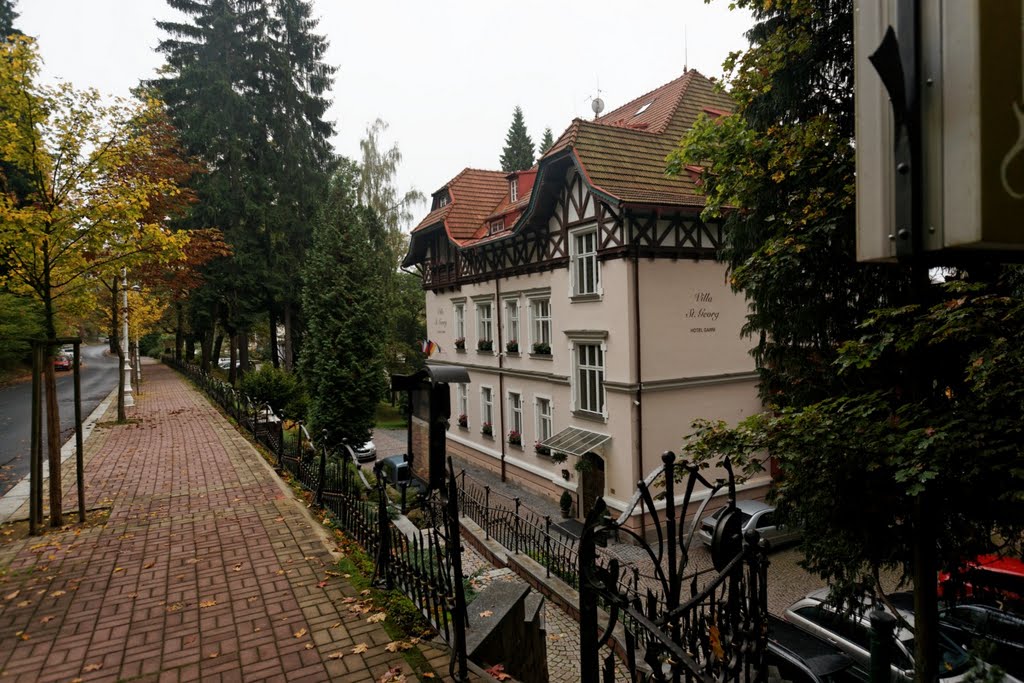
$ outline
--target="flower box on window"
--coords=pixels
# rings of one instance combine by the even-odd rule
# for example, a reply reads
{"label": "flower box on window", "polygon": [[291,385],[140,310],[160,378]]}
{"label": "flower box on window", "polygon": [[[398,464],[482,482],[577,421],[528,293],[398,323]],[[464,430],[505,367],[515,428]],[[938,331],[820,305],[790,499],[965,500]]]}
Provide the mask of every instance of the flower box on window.
{"label": "flower box on window", "polygon": [[550,448],[541,444],[540,442],[535,442],[535,453],[539,455],[546,456],[550,457],[551,453]]}
{"label": "flower box on window", "polygon": [[511,445],[521,446],[522,442],[522,438],[520,432],[513,429],[508,432],[507,439],[508,443]]}
{"label": "flower box on window", "polygon": [[533,344],[533,353],[540,355],[551,355],[551,348],[550,344],[543,342],[538,342]]}
{"label": "flower box on window", "polygon": [[511,340],[506,343],[506,351],[510,353],[519,353],[519,346],[517,340]]}
{"label": "flower box on window", "polygon": [[468,416],[465,414],[460,414],[457,419],[457,423],[460,428],[468,428]]}
{"label": "flower box on window", "polygon": [[477,345],[477,351],[493,351],[493,340],[489,339],[479,339]]}
{"label": "flower box on window", "polygon": [[466,341],[464,337],[455,339],[454,343],[456,350],[461,351],[465,351],[466,345]]}
{"label": "flower box on window", "polygon": [[493,436],[493,428],[491,422],[484,422],[481,427],[481,433],[486,436]]}

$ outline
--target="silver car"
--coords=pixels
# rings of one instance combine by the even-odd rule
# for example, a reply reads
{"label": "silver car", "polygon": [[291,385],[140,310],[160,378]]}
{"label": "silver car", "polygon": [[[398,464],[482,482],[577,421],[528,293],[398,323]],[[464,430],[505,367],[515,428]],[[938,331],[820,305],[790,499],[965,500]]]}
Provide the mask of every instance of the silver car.
{"label": "silver car", "polygon": [[[811,593],[785,610],[784,618],[788,621],[810,633],[826,640],[848,654],[863,667],[870,667],[870,643],[871,631],[868,598],[864,599],[862,614],[847,614],[836,610],[835,606],[827,602],[828,589],[824,588]],[[971,666],[969,654],[941,631],[938,635],[940,653],[939,678],[947,683],[966,680]],[[896,628],[891,680],[895,682],[914,681],[914,633],[898,624]],[[913,627],[913,614],[897,607],[901,618]],[[1008,675],[1002,680],[1012,682],[1018,680]]]}
{"label": "silver car", "polygon": [[[768,542],[770,547],[774,548],[799,540],[801,533],[800,528],[776,523],[776,512],[774,507],[763,502],[751,500],[737,500],[736,507],[739,512],[744,533],[750,530],[757,530],[761,537]],[[703,519],[698,534],[705,546],[711,546],[716,524],[727,507],[722,507],[709,516]]]}

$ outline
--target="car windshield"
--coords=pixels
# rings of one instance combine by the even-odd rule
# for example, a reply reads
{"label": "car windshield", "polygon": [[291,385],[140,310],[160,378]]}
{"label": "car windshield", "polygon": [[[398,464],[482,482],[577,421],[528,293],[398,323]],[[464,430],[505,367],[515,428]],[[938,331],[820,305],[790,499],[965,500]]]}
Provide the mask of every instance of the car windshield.
{"label": "car windshield", "polygon": [[[751,516],[747,513],[741,510],[737,509],[741,526],[743,526],[749,521]],[[711,515],[711,519],[715,520],[719,519],[724,512],[729,508],[727,507],[722,507],[717,510]]]}
{"label": "car windshield", "polygon": [[[946,635],[940,632],[938,645],[940,653],[939,676],[942,678],[962,673],[968,668],[970,661],[969,655]],[[914,653],[914,641],[913,636],[900,641],[909,653]]]}

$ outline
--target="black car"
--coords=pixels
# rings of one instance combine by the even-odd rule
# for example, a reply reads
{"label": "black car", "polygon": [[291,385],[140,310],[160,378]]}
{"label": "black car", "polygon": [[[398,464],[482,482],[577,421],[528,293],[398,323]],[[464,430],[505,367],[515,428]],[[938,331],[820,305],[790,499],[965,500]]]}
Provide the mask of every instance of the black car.
{"label": "black car", "polygon": [[832,645],[770,614],[768,620],[768,641],[765,659],[769,681],[783,681],[795,683],[866,683],[869,679],[869,674],[857,665],[853,659]]}
{"label": "black car", "polygon": [[940,626],[944,632],[960,645],[970,650],[976,647],[976,641],[984,641],[990,645],[991,651],[984,656],[985,661],[998,666],[1015,677],[1024,677],[1024,618],[988,605],[968,604],[961,604],[946,608],[940,608]]}

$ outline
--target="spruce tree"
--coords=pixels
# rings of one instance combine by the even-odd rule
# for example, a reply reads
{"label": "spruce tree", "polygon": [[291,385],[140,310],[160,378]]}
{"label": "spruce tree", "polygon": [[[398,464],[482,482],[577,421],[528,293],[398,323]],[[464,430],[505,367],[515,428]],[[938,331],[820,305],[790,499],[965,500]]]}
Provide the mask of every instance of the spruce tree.
{"label": "spruce tree", "polygon": [[530,169],[534,163],[534,145],[526,130],[521,107],[515,106],[513,118],[500,159],[502,171],[509,172]]}
{"label": "spruce tree", "polygon": [[326,430],[328,443],[357,445],[369,440],[374,422],[376,406],[387,387],[384,352],[385,337],[381,334],[380,323],[386,316],[386,303],[379,293],[388,289],[394,266],[388,257],[385,232],[375,211],[357,204],[358,169],[350,162],[344,160],[332,178],[328,196],[319,218],[314,225],[312,243],[303,267],[303,310],[308,322],[301,355],[301,367],[311,399],[309,418],[316,434]]}
{"label": "spruce tree", "polygon": [[21,34],[21,31],[14,27],[14,21],[20,15],[14,10],[15,0],[0,0],[0,40],[1,40],[12,34]]}
{"label": "spruce tree", "polygon": [[554,144],[553,134],[551,128],[546,127],[538,151],[538,156],[543,156]]}

